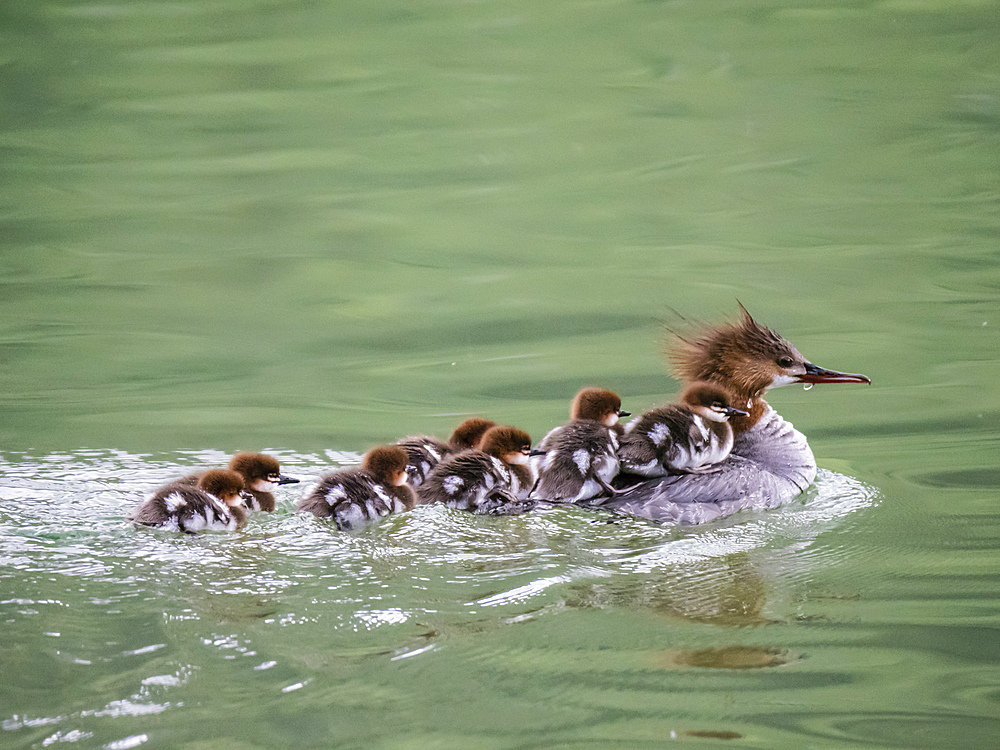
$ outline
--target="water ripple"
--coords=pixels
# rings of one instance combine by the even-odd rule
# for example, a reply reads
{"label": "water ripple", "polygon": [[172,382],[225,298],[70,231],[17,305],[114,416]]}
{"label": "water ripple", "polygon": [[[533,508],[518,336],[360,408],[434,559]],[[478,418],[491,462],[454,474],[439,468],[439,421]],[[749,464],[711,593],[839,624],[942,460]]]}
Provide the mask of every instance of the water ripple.
{"label": "water ripple", "polygon": [[[510,519],[483,518],[437,506],[422,507],[409,514],[392,517],[357,534],[340,534],[329,523],[294,513],[295,493],[280,494],[276,513],[256,515],[243,533],[185,537],[154,529],[135,529],[123,519],[158,484],[203,466],[224,464],[227,457],[216,451],[191,452],[165,457],[90,450],[40,457],[4,456],[0,478],[0,556],[17,575],[56,573],[62,576],[144,589],[177,577],[223,593],[273,595],[302,585],[302,576],[319,578],[327,591],[364,589],[411,570],[437,571],[445,580],[492,588],[490,582],[511,583],[474,600],[486,605],[530,599],[558,583],[669,570],[774,546],[805,551],[816,537],[844,517],[877,501],[877,491],[849,477],[823,469],[803,501],[774,512],[746,513],[703,528],[679,530],[632,519],[612,519],[573,508],[559,508]],[[315,478],[331,467],[329,455],[276,452],[303,478]]]}

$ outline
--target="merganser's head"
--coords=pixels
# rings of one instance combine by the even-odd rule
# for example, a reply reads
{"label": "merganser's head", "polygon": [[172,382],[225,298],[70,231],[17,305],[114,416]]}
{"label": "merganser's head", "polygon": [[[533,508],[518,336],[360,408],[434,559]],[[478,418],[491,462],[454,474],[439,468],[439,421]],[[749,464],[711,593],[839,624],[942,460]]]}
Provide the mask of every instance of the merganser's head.
{"label": "merganser's head", "polygon": [[479,447],[480,450],[507,463],[528,465],[531,451],[531,437],[525,432],[512,426],[496,426],[491,428],[484,434]]}
{"label": "merganser's head", "polygon": [[277,485],[297,483],[300,480],[279,474],[279,462],[271,456],[257,453],[241,453],[235,455],[229,465],[230,470],[235,471],[243,477],[246,488],[255,490],[259,492],[271,492]]}
{"label": "merganser's head", "polygon": [[680,399],[683,404],[702,417],[717,422],[727,422],[730,418],[740,416],[745,417],[749,416],[750,405],[749,401],[740,404],[739,398],[728,391],[719,384],[705,381],[697,381],[688,386],[682,394]]}
{"label": "merganser's head", "polygon": [[242,493],[244,486],[244,480],[242,476],[234,471],[217,469],[208,471],[199,479],[198,487],[217,498],[229,506],[233,507],[242,505],[243,501]]}
{"label": "merganser's head", "polygon": [[463,450],[476,447],[487,430],[497,425],[496,423],[490,420],[482,418],[470,418],[459,425],[452,434],[449,440],[450,445],[457,450]]}
{"label": "merganser's head", "polygon": [[362,468],[370,474],[380,483],[385,485],[396,486],[407,484],[408,480],[406,469],[408,459],[406,451],[398,446],[380,446],[370,450],[365,456],[362,463]]}
{"label": "merganser's head", "polygon": [[621,410],[621,400],[619,396],[611,391],[593,387],[588,387],[580,390],[573,399],[570,411],[571,420],[579,420],[583,419],[597,421],[611,427],[618,423],[620,417],[628,417],[630,413]]}
{"label": "merganser's head", "polygon": [[689,334],[679,335],[669,355],[678,374],[686,381],[705,380],[721,383],[741,399],[759,399],[763,392],[771,388],[796,383],[871,383],[866,375],[832,371],[812,364],[790,343],[772,330],[757,323],[740,303],[741,316],[739,321],[704,328]]}

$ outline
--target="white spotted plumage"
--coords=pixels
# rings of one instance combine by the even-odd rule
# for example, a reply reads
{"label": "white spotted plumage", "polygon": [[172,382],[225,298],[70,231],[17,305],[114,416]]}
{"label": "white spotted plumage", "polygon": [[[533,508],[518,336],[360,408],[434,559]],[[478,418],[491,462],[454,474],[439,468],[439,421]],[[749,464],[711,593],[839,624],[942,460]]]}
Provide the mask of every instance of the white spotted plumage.
{"label": "white spotted plumage", "polygon": [[[726,459],[733,446],[733,429],[722,409],[712,409],[700,403],[689,404],[683,403],[656,408],[641,416],[622,437],[619,453],[622,470],[629,473],[652,477],[684,473],[704,473],[715,470],[711,468]],[[720,419],[715,418],[716,413],[722,415]]]}
{"label": "white spotted plumage", "polygon": [[331,506],[335,505],[339,501],[345,499],[347,496],[345,489],[340,485],[335,485],[325,495],[326,502]]}
{"label": "white spotted plumage", "polygon": [[709,441],[710,434],[701,416],[694,414],[692,420],[693,424],[698,430],[703,441]]}
{"label": "white spotted plumage", "polygon": [[526,494],[528,488],[522,488],[514,473],[503,461],[475,448],[445,458],[434,470],[418,491],[423,503],[441,502],[450,507],[473,512],[504,515],[514,512],[524,512],[517,503],[521,489]]}
{"label": "white spotted plumage", "polygon": [[180,494],[175,492],[167,496],[164,500],[167,510],[172,513],[176,512],[178,508],[182,507],[186,505],[186,501]]}
{"label": "white spotted plumage", "polygon": [[[382,482],[379,477],[362,468],[343,470],[323,477],[315,488],[299,502],[298,510],[312,513],[321,518],[331,518],[340,530],[353,530],[395,512],[399,512],[412,507],[415,501],[408,487],[391,485]],[[407,502],[410,497],[412,502]]]}
{"label": "white spotted plumage", "polygon": [[530,497],[552,501],[576,502],[609,493],[608,487],[620,468],[616,453],[617,441],[615,430],[595,420],[575,420],[551,430],[540,442],[538,450],[544,452],[544,457],[536,456],[533,461],[538,478]]}
{"label": "white spotted plumage", "polygon": [[665,424],[657,423],[653,427],[648,433],[651,441],[657,446],[662,446],[669,437],[669,431]]}
{"label": "white spotted plumage", "polygon": [[213,495],[196,486],[175,482],[159,490],[128,517],[138,524],[193,534],[205,529],[222,530],[231,530],[240,528],[245,521],[245,516],[239,514]]}

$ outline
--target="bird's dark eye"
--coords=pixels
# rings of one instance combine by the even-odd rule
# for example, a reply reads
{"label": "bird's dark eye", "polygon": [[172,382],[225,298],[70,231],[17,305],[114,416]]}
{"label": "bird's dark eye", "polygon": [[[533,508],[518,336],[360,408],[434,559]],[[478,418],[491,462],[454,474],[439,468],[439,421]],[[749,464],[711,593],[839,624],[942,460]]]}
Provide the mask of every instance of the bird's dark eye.
{"label": "bird's dark eye", "polygon": [[794,364],[794,360],[790,357],[786,356],[782,356],[777,360],[777,364],[783,368],[791,368]]}

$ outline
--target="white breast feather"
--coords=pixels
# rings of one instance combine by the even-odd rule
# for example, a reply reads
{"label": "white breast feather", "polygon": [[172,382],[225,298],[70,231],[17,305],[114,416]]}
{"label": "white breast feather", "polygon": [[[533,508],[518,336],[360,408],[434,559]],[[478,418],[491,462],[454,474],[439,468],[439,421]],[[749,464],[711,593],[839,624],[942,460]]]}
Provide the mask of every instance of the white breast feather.
{"label": "white breast feather", "polygon": [[683,469],[688,469],[693,468],[692,453],[687,449],[679,445],[676,445],[676,451],[673,459],[670,463],[674,468]]}
{"label": "white breast feather", "polygon": [[708,429],[705,425],[702,419],[699,415],[693,415],[693,422],[696,427],[701,435],[702,440],[708,440],[710,434]]}
{"label": "white breast feather", "polygon": [[648,433],[651,441],[657,446],[662,446],[669,436],[669,430],[666,425],[657,422]]}
{"label": "white breast feather", "polygon": [[367,520],[361,508],[354,503],[342,508],[338,515],[338,520],[343,527],[352,528],[362,523]]}
{"label": "white breast feather", "polygon": [[530,488],[530,483],[528,487],[522,487],[517,475],[512,472],[511,471],[508,482],[512,493],[522,499],[522,491],[526,497],[527,492]]}
{"label": "white breast feather", "polygon": [[186,505],[186,500],[178,493],[173,493],[168,496],[164,500],[167,510],[172,513],[176,512],[177,509]]}
{"label": "white breast feather", "polygon": [[594,463],[594,471],[596,475],[608,482],[619,472],[620,462],[614,454],[604,454],[597,457]]}
{"label": "white breast feather", "polygon": [[234,530],[236,527],[236,522],[229,512],[227,507],[220,503],[216,507],[221,511],[213,518],[209,520],[209,511],[205,509],[205,520],[206,524],[205,528],[216,530]]}
{"label": "white breast feather", "polygon": [[702,466],[706,466],[721,462],[728,456],[732,446],[732,431],[729,430],[727,435],[721,438],[713,432],[711,436],[709,447],[700,458]]}
{"label": "white breast feather", "polygon": [[571,498],[571,501],[576,502],[593,497],[604,489],[593,479],[590,479],[583,482],[580,490],[575,497]]}
{"label": "white breast feather", "polygon": [[337,502],[347,497],[346,493],[343,487],[338,485],[331,488],[327,493],[325,498],[327,503],[332,506]]}
{"label": "white breast feather", "polygon": [[489,491],[484,485],[477,488],[473,497],[468,499],[462,507],[467,508],[475,508],[481,505],[484,501]]}
{"label": "white breast feather", "polygon": [[196,532],[206,528],[210,525],[207,516],[207,511],[203,511],[203,513],[193,515],[185,524],[186,530]]}

